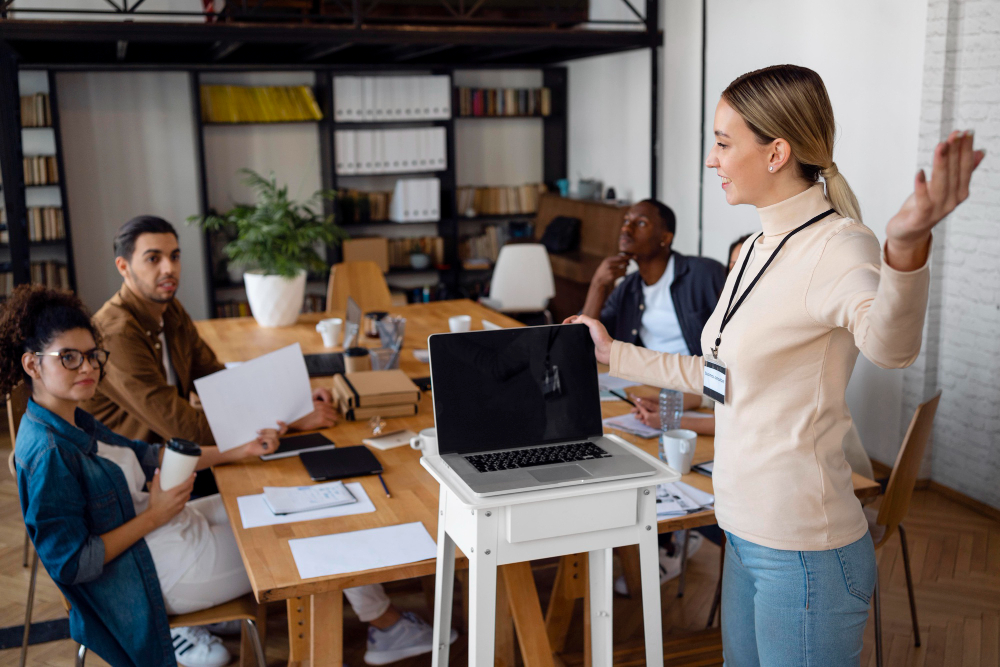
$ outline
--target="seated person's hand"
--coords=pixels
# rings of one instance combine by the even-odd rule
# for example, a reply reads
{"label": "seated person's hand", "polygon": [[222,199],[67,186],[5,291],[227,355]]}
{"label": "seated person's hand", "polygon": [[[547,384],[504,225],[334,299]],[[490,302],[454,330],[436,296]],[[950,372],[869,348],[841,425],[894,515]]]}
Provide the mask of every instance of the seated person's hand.
{"label": "seated person's hand", "polygon": [[314,411],[289,425],[290,429],[299,431],[319,429],[331,427],[337,423],[338,411],[333,402],[333,396],[329,389],[320,388],[313,391],[313,399]]}
{"label": "seated person's hand", "polygon": [[633,395],[632,398],[636,406],[632,411],[638,420],[647,426],[658,429],[661,428],[661,420],[659,414],[659,406],[657,401],[647,398],[637,397]]}
{"label": "seated person's hand", "polygon": [[191,392],[189,396],[189,401],[192,407],[199,410],[203,410],[203,407],[199,397],[195,392]]}
{"label": "seated person's hand", "polygon": [[595,285],[608,288],[613,287],[616,280],[624,276],[631,256],[626,254],[617,254],[604,259],[596,270],[592,279],[592,284]]}
{"label": "seated person's hand", "polygon": [[192,492],[196,476],[193,472],[188,480],[165,491],[160,488],[160,472],[158,468],[149,487],[150,497],[150,504],[147,510],[154,522],[155,526],[159,527],[167,523],[177,515],[184,507]]}
{"label": "seated person's hand", "polygon": [[289,427],[285,422],[278,421],[278,429],[264,429],[258,430],[258,437],[243,446],[244,452],[244,457],[247,458],[273,453],[278,449],[280,436],[284,435],[287,431]]}
{"label": "seated person's hand", "polygon": [[595,355],[598,362],[606,365],[610,363],[610,353],[613,340],[604,325],[599,321],[585,315],[575,315],[565,319],[562,324],[568,324],[579,323],[587,325],[590,331],[591,336],[595,344]]}

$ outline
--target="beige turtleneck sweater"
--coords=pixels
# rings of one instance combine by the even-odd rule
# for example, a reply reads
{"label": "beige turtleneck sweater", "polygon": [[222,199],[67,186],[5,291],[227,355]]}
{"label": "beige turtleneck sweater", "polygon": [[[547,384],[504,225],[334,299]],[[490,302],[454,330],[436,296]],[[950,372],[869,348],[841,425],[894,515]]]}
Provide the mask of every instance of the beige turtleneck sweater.
{"label": "beige turtleneck sweater", "polygon": [[[852,423],[844,395],[859,351],[881,368],[901,368],[913,363],[919,351],[929,283],[928,265],[911,272],[897,272],[880,259],[880,246],[873,232],[862,224],[833,213],[790,238],[725,329],[718,356],[728,367],[726,402],[716,406],[714,483],[717,521],[722,528],[758,545],[787,550],[828,550],[848,545],[864,536],[868,528],[859,502],[854,495],[850,469],[841,444]],[[798,195],[759,211],[764,235],[755,243],[748,241],[702,334],[702,348],[710,355],[743,258],[753,252],[737,294],[737,301],[785,234],[831,207],[821,183]],[[611,348],[611,374],[638,382],[700,394],[703,387],[703,358],[659,353],[616,341]]]}

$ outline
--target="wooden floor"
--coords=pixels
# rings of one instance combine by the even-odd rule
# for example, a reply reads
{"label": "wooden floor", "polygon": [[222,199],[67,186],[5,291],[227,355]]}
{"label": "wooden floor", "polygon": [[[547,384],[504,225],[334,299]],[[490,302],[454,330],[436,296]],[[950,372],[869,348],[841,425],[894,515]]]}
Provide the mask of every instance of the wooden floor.
{"label": "wooden floor", "polygon": [[[944,666],[1000,665],[1000,523],[972,511],[935,492],[928,490],[915,492],[907,524],[923,646],[913,648],[903,568],[898,539],[894,538],[878,554],[882,591],[886,665]],[[664,635],[669,648],[687,654],[666,665],[721,665],[718,631],[703,632],[717,578],[719,549],[708,541],[689,563],[685,598],[676,599],[676,580],[663,587]],[[29,571],[20,565],[24,531],[14,482],[5,471],[0,471],[0,627],[22,624]],[[638,600],[616,597],[614,613],[617,664],[643,665],[642,653],[636,650],[642,642],[641,610]],[[285,665],[288,653],[286,618],[282,604],[269,607],[267,656],[270,667]],[[40,667],[73,666],[73,642],[67,640],[30,647],[28,664]],[[56,587],[40,567],[34,614],[35,621],[65,617]],[[354,667],[362,666],[366,627],[345,607],[345,661]],[[397,606],[430,617],[423,589],[418,582],[405,582],[388,588]],[[555,562],[539,563],[534,573],[545,605],[555,576]],[[582,609],[578,609],[568,648],[571,654],[582,652]],[[873,623],[869,620],[861,664],[875,666]],[[452,665],[466,665],[466,643],[464,632],[452,648]],[[0,651],[0,666],[17,665],[18,649]],[[1,425],[0,455],[6,463],[10,445],[5,423]],[[429,655],[397,663],[402,667],[430,665]],[[568,655],[566,665],[582,664],[579,655]],[[86,662],[92,667],[106,664],[93,655]],[[239,642],[226,640],[234,655]],[[456,622],[461,613],[456,600]]]}

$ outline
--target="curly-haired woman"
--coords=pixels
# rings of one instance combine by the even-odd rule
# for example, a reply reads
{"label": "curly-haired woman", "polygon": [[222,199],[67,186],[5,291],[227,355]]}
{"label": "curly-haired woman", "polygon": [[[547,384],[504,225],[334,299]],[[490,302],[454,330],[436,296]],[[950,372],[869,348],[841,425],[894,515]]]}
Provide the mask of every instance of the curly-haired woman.
{"label": "curly-haired woman", "polygon": [[[176,651],[186,665],[225,665],[230,656],[218,640],[201,628],[168,629],[167,614],[197,611],[246,594],[251,588],[220,498],[216,495],[188,502],[194,478],[165,491],[160,488],[158,467],[163,447],[119,437],[77,406],[93,396],[108,355],[90,318],[77,296],[36,286],[19,286],[0,312],[0,392],[5,394],[22,381],[30,385],[31,397],[17,434],[15,452],[20,500],[27,528],[42,563],[71,604],[70,623],[71,636],[115,666],[174,666]],[[202,447],[199,469],[275,450],[279,430],[265,428],[254,441],[222,453],[215,447]]]}

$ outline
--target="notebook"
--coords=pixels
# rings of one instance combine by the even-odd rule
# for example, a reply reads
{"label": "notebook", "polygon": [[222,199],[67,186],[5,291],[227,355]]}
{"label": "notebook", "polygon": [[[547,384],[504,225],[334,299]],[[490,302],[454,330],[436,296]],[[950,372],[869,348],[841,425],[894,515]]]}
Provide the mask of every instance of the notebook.
{"label": "notebook", "polygon": [[312,433],[301,435],[284,437],[279,440],[279,448],[274,452],[259,457],[265,461],[297,455],[305,451],[331,450],[335,448],[335,443],[320,433]]}
{"label": "notebook", "polygon": [[381,464],[372,452],[366,447],[362,445],[327,450],[303,452],[300,458],[311,478],[315,481],[322,481],[370,475],[381,473],[383,469]]}

